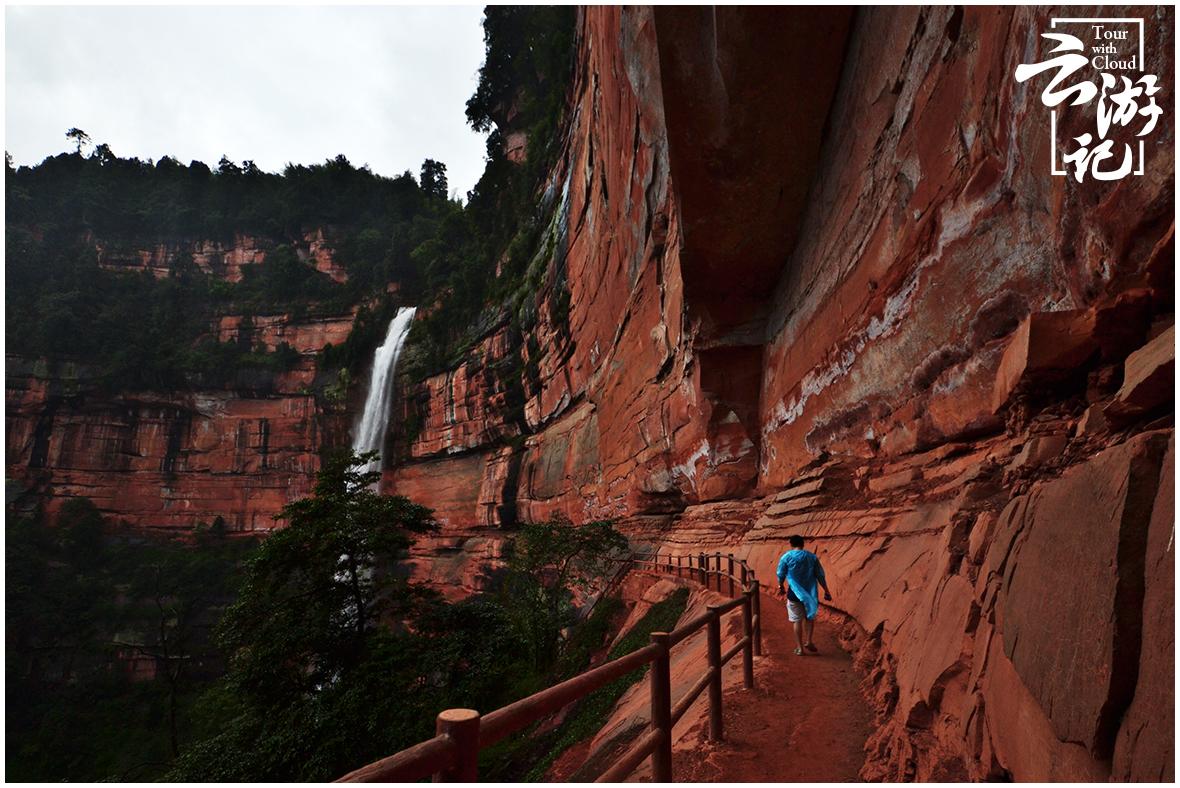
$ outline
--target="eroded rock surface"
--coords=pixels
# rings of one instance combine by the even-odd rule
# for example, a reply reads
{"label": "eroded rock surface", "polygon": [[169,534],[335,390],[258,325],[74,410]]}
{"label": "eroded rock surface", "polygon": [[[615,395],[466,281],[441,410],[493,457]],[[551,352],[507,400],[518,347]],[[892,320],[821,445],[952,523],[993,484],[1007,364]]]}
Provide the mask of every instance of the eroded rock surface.
{"label": "eroded rock surface", "polygon": [[[520,342],[538,373],[525,379],[523,419],[496,405],[500,388],[471,383],[501,350],[491,334],[485,350],[418,399],[430,417],[407,462],[389,473],[390,488],[445,503],[447,527],[460,538],[518,519],[616,517],[634,540],[681,556],[705,550],[748,556],[768,578],[788,534],[803,533],[819,549],[837,590],[836,603],[861,629],[854,643],[879,718],[863,774],[877,779],[1098,779],[1171,773],[1170,629],[1158,628],[1172,546],[1151,531],[1172,520],[1171,476],[1161,473],[1171,428],[1174,133],[1169,94],[1144,175],[1113,183],[1051,177],[1042,83],[1017,84],[1012,72],[1041,49],[1052,9],[875,9],[811,12],[805,21],[769,10],[595,9],[582,13],[564,153],[547,190],[561,199],[554,269],[566,275],[571,295],[567,325],[541,304],[539,326]],[[1172,72],[1172,10],[1119,8],[1110,15],[1144,17],[1149,71]],[[753,55],[777,48],[791,55],[771,77]],[[826,35],[798,36],[799,24]]]}
{"label": "eroded rock surface", "polygon": [[[131,527],[185,532],[221,517],[230,532],[271,530],[283,524],[274,518],[285,504],[311,493],[324,448],[348,444],[349,419],[343,408],[318,401],[312,392],[318,376],[317,355],[326,344],[342,344],[354,327],[356,307],[340,314],[223,314],[212,320],[204,337],[273,352],[285,346],[297,355],[285,371],[240,370],[228,383],[208,386],[197,380],[184,391],[111,392],[98,387],[94,372],[83,364],[9,356],[6,360],[6,433],[8,498],[20,506],[43,503],[51,513],[68,497],[86,496],[113,519]],[[239,234],[230,241],[180,240],[148,246],[118,245],[92,238],[100,267],[127,272],[146,272],[163,279],[189,258],[201,271],[228,282],[240,282],[247,267],[263,264],[278,242]],[[340,283],[348,274],[336,259],[330,233],[318,228],[288,240],[297,256]]]}
{"label": "eroded rock surface", "polygon": [[282,525],[273,518],[285,504],[310,493],[331,416],[322,412],[312,395],[298,393],[298,378],[292,384],[293,390],[251,394],[216,390],[187,394],[167,392],[126,395],[115,400],[90,390],[85,380],[74,379],[77,391],[67,390],[58,370],[51,373],[32,362],[11,358],[7,366],[6,437],[10,497],[36,496],[53,512],[66,497],[89,497],[101,510],[128,525],[186,531],[222,516],[229,531],[265,531]]}

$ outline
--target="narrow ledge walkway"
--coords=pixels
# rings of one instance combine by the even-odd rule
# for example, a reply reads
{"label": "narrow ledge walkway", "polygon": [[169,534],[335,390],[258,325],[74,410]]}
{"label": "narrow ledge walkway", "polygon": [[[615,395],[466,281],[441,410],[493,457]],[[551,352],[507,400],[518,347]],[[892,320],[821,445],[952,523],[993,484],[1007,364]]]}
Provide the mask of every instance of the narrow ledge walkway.
{"label": "narrow ledge walkway", "polygon": [[723,708],[724,742],[717,744],[706,742],[688,752],[677,752],[673,758],[673,780],[680,782],[856,782],[865,759],[864,745],[872,730],[873,714],[861,692],[851,656],[841,648],[838,638],[841,621],[821,608],[815,627],[815,641],[820,653],[801,657],[794,654],[794,637],[782,600],[764,592],[760,603],[763,619],[763,657],[758,660],[756,687],[752,691],[730,684],[725,691]]}

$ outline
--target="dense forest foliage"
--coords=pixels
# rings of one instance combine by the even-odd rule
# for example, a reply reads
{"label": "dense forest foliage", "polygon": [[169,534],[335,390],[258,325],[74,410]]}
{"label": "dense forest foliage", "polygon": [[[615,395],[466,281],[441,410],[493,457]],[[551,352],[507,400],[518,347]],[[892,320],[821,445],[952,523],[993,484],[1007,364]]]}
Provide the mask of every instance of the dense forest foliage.
{"label": "dense forest foliage", "polygon": [[[620,603],[602,596],[628,543],[607,522],[575,527],[563,522],[524,525],[504,567],[488,578],[488,592],[450,605],[431,589],[409,581],[403,563],[415,536],[434,529],[430,511],[401,497],[379,495],[370,488],[379,474],[359,472],[366,457],[341,456],[326,463],[312,495],[285,508],[286,527],[262,542],[227,538],[216,523],[198,530],[194,546],[115,536],[93,505],[79,498],[50,523],[21,520],[8,527],[7,774],[17,779],[308,780],[327,780],[431,736],[434,716],[444,707],[494,709],[582,670],[610,639]],[[488,769],[509,779],[520,779],[564,739],[554,733],[540,753],[536,737],[523,735],[488,754]],[[590,700],[587,713],[602,716],[602,702]]]}
{"label": "dense forest foliage", "polygon": [[[215,172],[198,161],[186,166],[165,157],[156,163],[116,158],[100,146],[87,157],[76,151],[47,159],[40,166],[7,170],[6,333],[9,352],[85,362],[109,390],[225,385],[242,369],[282,371],[296,359],[291,352],[266,352],[247,343],[220,343],[208,334],[216,316],[223,314],[339,314],[358,303],[382,297],[389,281],[401,283],[405,298],[414,298],[420,281],[411,254],[415,246],[435,236],[448,214],[463,210],[432,185],[424,191],[409,173],[392,180],[353,166],[342,156],[318,166],[289,166],[281,176],[223,162]],[[243,267],[243,281],[232,283],[196,267],[188,250],[196,240],[231,244],[235,233],[272,239],[264,263]],[[147,249],[163,244],[179,250],[167,277],[157,278],[149,272],[129,273],[99,267],[96,238],[109,251]],[[336,257],[348,273],[348,283],[338,283],[298,258],[291,244],[308,231],[330,227]],[[437,179],[446,169],[428,160],[422,170]]]}
{"label": "dense forest foliage", "polygon": [[234,599],[238,567],[256,544],[251,539],[227,538],[220,521],[199,527],[191,544],[116,533],[87,499],[73,499],[55,516],[8,517],[5,530],[6,606],[6,772],[11,781],[147,779],[163,773],[184,742],[203,735],[219,722],[200,713],[198,698],[224,672],[225,661],[210,634],[225,605]]}
{"label": "dense forest foliage", "polygon": [[[376,316],[387,321],[393,307],[385,288],[396,282],[400,301],[428,306],[414,328],[410,372],[420,378],[453,362],[496,314],[526,291],[521,278],[539,240],[544,217],[537,209],[537,192],[557,150],[556,135],[571,63],[574,8],[488,7],[485,20],[486,60],[466,112],[473,127],[489,133],[486,171],[464,203],[448,198],[445,163],[427,159],[416,179],[408,172],[391,179],[354,166],[342,155],[319,165],[288,165],[281,174],[263,172],[250,161],[235,163],[223,157],[214,169],[197,160],[187,165],[166,156],[155,162],[117,156],[105,143],[88,147],[84,131],[70,129],[75,150],[51,157],[34,167],[6,168],[6,333],[9,353],[85,362],[108,390],[233,385],[241,370],[277,371],[290,367],[295,357],[240,343],[219,343],[208,335],[215,316],[223,314],[341,313],[358,304],[377,303]],[[263,264],[245,266],[243,280],[234,284],[196,267],[185,250],[201,240],[228,245],[239,234],[259,238],[271,247]],[[99,268],[97,248],[129,254],[163,245],[180,251],[166,278]],[[316,230],[328,230],[335,257],[348,273],[348,283],[338,283],[298,258],[292,246]],[[355,373],[382,333],[371,313],[347,351],[328,351],[327,365],[347,365]],[[507,128],[527,132],[529,155],[523,165],[509,162],[501,145]]]}
{"label": "dense forest foliage", "polygon": [[[433,717],[445,707],[494,709],[547,684],[575,658],[581,670],[590,654],[584,649],[566,648],[580,620],[574,590],[600,594],[616,567],[609,559],[625,549],[627,541],[604,522],[580,528],[561,523],[528,526],[491,592],[448,605],[434,591],[409,581],[398,566],[414,536],[433,529],[429,511],[402,498],[378,495],[369,489],[380,474],[358,472],[359,458],[343,458],[327,463],[312,497],[290,505],[284,513],[289,525],[266,540],[250,563],[241,595],[220,623],[219,642],[232,657],[226,678],[210,693],[226,705],[227,721],[218,734],[188,747],[168,777],[180,780],[328,780],[433,735]],[[599,628],[597,649],[605,633]]]}

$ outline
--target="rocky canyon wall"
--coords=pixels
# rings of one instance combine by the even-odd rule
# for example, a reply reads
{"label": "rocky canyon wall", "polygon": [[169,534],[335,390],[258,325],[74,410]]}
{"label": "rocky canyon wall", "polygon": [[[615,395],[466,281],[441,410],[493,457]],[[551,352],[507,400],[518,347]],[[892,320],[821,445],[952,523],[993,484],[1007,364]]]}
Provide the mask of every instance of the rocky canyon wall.
{"label": "rocky canyon wall", "polygon": [[[51,513],[68,497],[87,497],[113,519],[138,528],[186,532],[221,517],[229,531],[266,531],[282,525],[273,518],[284,505],[310,493],[323,446],[347,444],[348,420],[342,410],[318,402],[311,389],[318,374],[316,356],[326,343],[340,344],[350,333],[357,313],[354,309],[339,315],[295,316],[287,314],[212,317],[206,335],[221,342],[239,342],[273,351],[285,343],[299,356],[287,371],[241,370],[228,385],[183,391],[109,392],[99,386],[94,371],[84,364],[9,356],[6,360],[6,426],[7,500],[19,507],[43,504]],[[94,241],[100,265],[113,270],[149,272],[158,278],[168,276],[181,257],[191,257],[200,270],[230,282],[241,281],[243,267],[262,263],[273,243],[244,235],[227,244],[203,241],[130,249]],[[347,276],[335,261],[322,231],[315,231],[293,245],[297,254],[340,282]]]}
{"label": "rocky canyon wall", "polygon": [[[496,508],[506,506],[522,520],[562,515],[574,520],[682,511],[687,504],[738,497],[753,491],[757,477],[761,322],[734,327],[732,303],[745,304],[768,284],[749,283],[738,261],[714,264],[708,247],[697,248],[682,237],[682,216],[660,78],[665,53],[658,44],[659,15],[650,9],[589,9],[581,19],[563,152],[544,199],[556,201],[544,286],[538,297],[538,325],[522,343],[526,362],[536,370],[524,380],[527,400],[518,419],[497,404],[498,389],[488,363],[515,349],[492,333],[462,367],[430,380],[406,400],[415,404],[424,427],[412,441],[409,459],[389,473],[390,487],[444,504],[438,510],[444,526],[458,528],[502,522]],[[769,131],[755,102],[733,95],[724,107],[699,107],[701,122],[714,122],[708,112],[742,115],[742,130],[725,160],[711,164],[726,203],[756,205],[763,196],[780,191],[778,173],[766,173],[752,186],[746,176],[763,170],[756,160]],[[735,22],[726,46],[736,52],[754,30],[764,33],[758,49],[734,67],[748,85],[765,78],[757,65],[779,39],[764,32],[791,20],[779,12],[719,13]],[[803,197],[798,193],[759,212],[751,226],[769,238],[757,238],[758,273],[764,277],[784,253],[779,223],[798,219]],[[808,125],[812,155],[836,81],[838,68],[807,91],[817,115]],[[734,226],[734,215],[710,220],[700,184],[693,184],[694,209],[688,214],[703,239],[720,225]],[[748,284],[709,303],[686,301],[686,282],[703,293],[718,292],[737,280]],[[760,91],[767,94],[806,73],[806,56],[800,56],[788,74]],[[552,291],[568,290],[568,315],[554,313]],[[839,38],[847,29],[846,15],[828,25]],[[485,469],[483,486],[467,484],[476,466]],[[805,169],[802,152],[783,165]],[[694,130],[686,129],[681,145],[694,146]],[[686,278],[685,260],[695,266]]]}
{"label": "rocky canyon wall", "polygon": [[[616,518],[635,541],[673,554],[718,549],[749,557],[768,578],[789,534],[803,534],[824,560],[879,716],[864,775],[898,779],[1172,779],[1172,651],[1174,136],[1172,88],[1159,92],[1160,123],[1146,142],[1145,174],[1110,182],[1050,176],[1045,81],[1016,82],[1016,65],[1042,60],[1051,18],[1094,15],[1074,9],[871,9],[802,13],[779,9],[591,9],[581,15],[564,151],[545,194],[555,205],[535,328],[517,342],[492,331],[467,363],[406,393],[420,425],[404,460],[387,472],[386,486],[437,507],[444,532],[418,555],[424,572],[469,591],[481,586],[475,566],[498,557],[501,525],[539,517]],[[1143,17],[1148,71],[1171,75],[1175,17],[1169,8],[1103,8],[1103,17]],[[524,348],[526,405],[515,411],[494,369],[518,347]],[[1093,117],[1064,112],[1062,127],[1078,134]],[[568,287],[568,315],[549,306]]]}

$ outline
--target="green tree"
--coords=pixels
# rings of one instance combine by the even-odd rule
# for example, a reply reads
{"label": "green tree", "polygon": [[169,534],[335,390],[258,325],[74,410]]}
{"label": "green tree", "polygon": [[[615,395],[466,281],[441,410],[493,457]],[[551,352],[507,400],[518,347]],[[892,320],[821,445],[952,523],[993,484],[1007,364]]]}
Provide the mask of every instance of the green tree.
{"label": "green tree", "polygon": [[437,199],[446,199],[448,192],[448,185],[445,164],[428,158],[422,164],[420,175],[420,186],[423,192],[429,197]]}
{"label": "green tree", "polygon": [[223,687],[213,696],[228,704],[230,721],[218,735],[184,752],[171,776],[175,779],[225,780],[329,779],[392,750],[424,732],[420,725],[430,714],[407,694],[428,673],[404,623],[414,618],[434,596],[410,583],[398,566],[414,536],[436,528],[429,510],[400,497],[380,495],[372,489],[380,473],[358,471],[374,454],[331,457],[319,474],[313,496],[292,503],[282,511],[288,525],[268,538],[250,562],[238,602],[228,610],[219,627],[219,641],[232,656]]}
{"label": "green tree", "polygon": [[[91,155],[99,164],[105,166],[117,160],[117,158],[108,144],[103,143],[96,146]],[[161,163],[169,159],[166,156]]]}
{"label": "green tree", "polygon": [[223,155],[218,163],[218,168],[217,172],[219,175],[230,176],[241,175],[242,169],[231,160],[229,159],[227,155]]}
{"label": "green tree", "polygon": [[606,583],[618,567],[615,560],[624,556],[628,548],[628,540],[606,521],[575,526],[567,521],[523,524],[514,543],[502,595],[502,602],[528,649],[534,671],[544,673],[555,667],[565,641],[564,633],[578,620],[577,598],[584,600],[602,592]]}
{"label": "green tree", "polygon": [[117,534],[88,499],[69,499],[55,517],[9,515],[6,525],[6,696],[9,731],[6,762],[9,776],[18,781],[126,779],[156,777],[194,731],[193,701],[222,669],[222,660],[208,637],[209,627],[232,597],[240,558],[252,547],[250,539],[226,539],[207,532],[196,535],[197,545]]}
{"label": "green tree", "polygon": [[76,145],[76,153],[80,154],[83,146],[90,143],[91,139],[89,135],[81,129],[75,127],[69,129],[65,134],[66,138]]}
{"label": "green tree", "polygon": [[226,560],[223,522],[220,528],[198,533],[195,549],[162,551],[144,556],[135,568],[128,589],[136,604],[124,614],[142,627],[144,635],[132,643],[116,643],[121,647],[153,660],[157,668],[157,680],[166,696],[167,729],[170,755],[174,758],[179,755],[181,730],[180,707],[183,695],[193,687],[192,665],[208,655],[202,654],[204,629],[208,624],[207,613],[224,595],[224,589],[232,586],[237,567],[235,561]]}
{"label": "green tree", "polygon": [[414,588],[395,568],[412,541],[411,534],[425,533],[436,528],[429,510],[402,497],[380,495],[372,489],[381,474],[359,470],[374,454],[359,456],[347,455],[332,457],[318,474],[313,496],[289,504],[280,515],[288,524],[265,541],[250,565],[240,600],[229,610],[221,628],[222,641],[233,654],[232,673],[240,690],[264,700],[287,698],[290,690],[309,691],[333,682],[362,661],[367,638],[379,621],[395,620],[407,612],[417,595]]}

